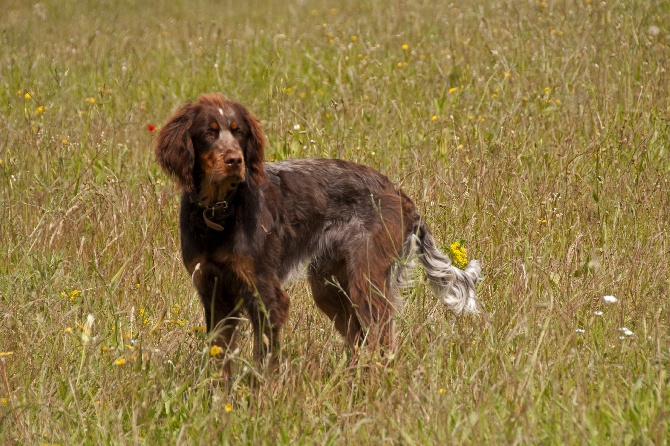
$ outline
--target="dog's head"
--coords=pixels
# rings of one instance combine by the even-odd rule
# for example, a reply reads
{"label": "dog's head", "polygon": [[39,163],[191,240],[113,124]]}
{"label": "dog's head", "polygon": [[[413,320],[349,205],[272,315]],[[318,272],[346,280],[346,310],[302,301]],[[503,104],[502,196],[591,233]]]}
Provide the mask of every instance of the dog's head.
{"label": "dog's head", "polygon": [[235,188],[241,183],[252,180],[257,184],[264,180],[263,162],[265,137],[256,118],[241,104],[226,100],[220,94],[202,95],[197,102],[183,105],[170,119],[159,133],[155,150],[157,161],[166,172],[176,178],[180,186],[187,192],[200,192],[205,188],[216,188],[220,191]]}

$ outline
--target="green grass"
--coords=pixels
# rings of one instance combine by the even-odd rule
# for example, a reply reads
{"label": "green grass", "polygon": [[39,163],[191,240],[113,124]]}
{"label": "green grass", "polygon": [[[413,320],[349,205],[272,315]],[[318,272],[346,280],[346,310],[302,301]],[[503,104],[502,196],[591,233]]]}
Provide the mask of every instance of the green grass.
{"label": "green grass", "polygon": [[[454,444],[666,444],[670,435],[670,193],[670,98],[668,91],[670,48],[670,4],[666,1],[534,1],[476,0],[455,3],[415,0],[401,6],[378,0],[275,2],[121,2],[4,2],[0,30],[0,437],[5,444]],[[246,105],[261,119],[268,138],[267,160],[319,156],[344,158],[379,168],[413,197],[443,247],[464,237],[470,257],[482,260],[486,277],[478,292],[489,313],[484,317],[455,317],[435,301],[420,272],[415,287],[405,291],[407,307],[398,318],[398,351],[391,361],[372,356],[354,365],[340,337],[312,303],[305,281],[290,284],[291,317],[284,331],[280,367],[253,386],[249,327],[243,327],[232,392],[217,384],[221,365],[208,357],[201,305],[180,260],[177,221],[178,191],[155,163],[149,124],[161,126],[176,107],[202,93],[218,91]],[[89,343],[81,339],[88,313],[95,317]],[[602,301],[607,293],[619,298],[614,305]]]}

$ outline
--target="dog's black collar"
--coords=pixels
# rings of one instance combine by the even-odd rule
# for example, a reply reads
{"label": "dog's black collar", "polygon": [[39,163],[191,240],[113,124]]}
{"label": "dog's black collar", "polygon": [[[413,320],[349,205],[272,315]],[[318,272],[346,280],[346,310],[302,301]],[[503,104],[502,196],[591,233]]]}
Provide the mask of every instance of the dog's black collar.
{"label": "dog's black collar", "polygon": [[235,196],[237,189],[235,188],[228,192],[225,199],[211,204],[207,204],[199,199],[196,194],[190,194],[190,201],[204,211],[202,215],[206,225],[212,229],[219,231],[224,231],[224,226],[214,221],[226,216],[229,215],[229,204]]}

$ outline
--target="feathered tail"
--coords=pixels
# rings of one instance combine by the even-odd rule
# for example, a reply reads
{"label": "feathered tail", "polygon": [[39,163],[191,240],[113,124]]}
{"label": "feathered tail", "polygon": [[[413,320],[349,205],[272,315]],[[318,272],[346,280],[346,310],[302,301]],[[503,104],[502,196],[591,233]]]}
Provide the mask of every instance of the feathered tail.
{"label": "feathered tail", "polygon": [[426,273],[434,293],[441,300],[453,311],[458,314],[462,312],[473,313],[479,313],[479,305],[476,299],[476,285],[482,280],[481,267],[477,260],[471,260],[463,270],[453,266],[449,257],[438,249],[434,239],[425,223],[421,222],[416,230],[408,238],[406,247],[409,255],[416,254]]}

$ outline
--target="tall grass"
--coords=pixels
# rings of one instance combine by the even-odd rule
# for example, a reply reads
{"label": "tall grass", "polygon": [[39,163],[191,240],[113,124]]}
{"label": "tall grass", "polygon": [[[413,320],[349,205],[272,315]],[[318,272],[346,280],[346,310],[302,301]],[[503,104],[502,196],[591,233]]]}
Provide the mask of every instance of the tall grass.
{"label": "tall grass", "polygon": [[[353,1],[147,2],[5,2],[0,27],[0,440],[6,444],[142,444],[312,443],[325,444],[574,443],[665,444],[670,434],[670,303],[670,194],[668,61],[670,57],[670,5],[664,1],[472,1],[451,3],[417,0],[396,4],[374,0]],[[179,104],[215,90],[245,104],[261,119],[268,138],[267,159],[338,156],[380,169],[412,195],[444,248],[464,237],[470,257],[482,260],[486,277],[478,292],[489,313],[483,318],[453,316],[437,303],[419,273],[415,287],[405,291],[406,309],[398,318],[398,351],[392,360],[372,356],[355,363],[328,321],[312,304],[305,281],[291,284],[292,314],[284,331],[279,371],[259,376],[250,352],[249,329],[243,326],[232,391],[218,384],[221,365],[209,357],[201,306],[180,261],[177,222],[178,191],[153,162],[153,126],[160,126]],[[604,295],[615,295],[617,303],[605,303]]]}

